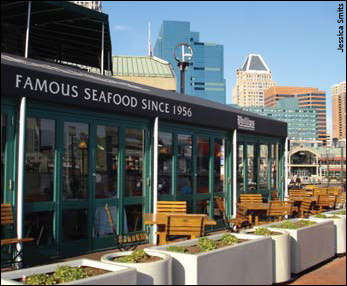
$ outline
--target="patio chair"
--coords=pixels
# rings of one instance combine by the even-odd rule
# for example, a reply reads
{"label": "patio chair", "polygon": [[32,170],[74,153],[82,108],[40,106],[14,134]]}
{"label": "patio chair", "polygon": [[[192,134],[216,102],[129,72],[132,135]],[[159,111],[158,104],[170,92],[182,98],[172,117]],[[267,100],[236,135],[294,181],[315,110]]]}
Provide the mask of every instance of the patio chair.
{"label": "patio chair", "polygon": [[240,194],[240,203],[262,203],[263,201],[263,199],[262,194]]}
{"label": "patio chair", "polygon": [[109,223],[112,230],[117,249],[121,251],[135,250],[139,244],[147,240],[148,240],[148,234],[146,233],[140,233],[129,235],[118,235],[115,227],[110,209],[108,204],[106,204],[105,207],[105,211],[106,211]]}
{"label": "patio chair", "polygon": [[303,218],[307,217],[312,214],[317,214],[317,212],[314,208],[315,204],[309,199],[304,199],[306,200],[303,200],[300,206],[300,217]]}
{"label": "patio chair", "polygon": [[179,213],[186,214],[187,212],[187,202],[185,201],[158,201],[157,204],[157,213]]}
{"label": "patio chair", "polygon": [[181,214],[168,214],[167,218],[166,239],[166,243],[168,243],[171,237],[174,236],[176,237],[179,236],[189,237],[191,239],[195,239],[204,236],[204,223],[205,215],[198,215],[192,216]]}
{"label": "patio chair", "polygon": [[[246,215],[246,214],[245,210],[244,212],[241,206],[237,207],[237,213],[236,218],[232,219],[229,219],[226,214],[226,211],[224,202],[223,198],[219,197],[216,197],[215,199],[217,207],[220,213],[223,218],[223,222],[226,228],[230,231],[236,231],[241,228],[249,226],[249,221]],[[229,226],[233,224],[233,227]]]}
{"label": "patio chair", "polygon": [[269,210],[267,214],[270,219],[274,218],[275,220],[277,219],[280,221],[282,221],[285,216],[292,216],[293,210],[293,206],[292,202],[288,201],[273,201],[275,202],[271,202],[270,205]]}
{"label": "patio chair", "polygon": [[[13,216],[13,212],[12,205],[10,204],[1,204],[1,228],[2,226],[1,233],[1,252],[3,249],[3,247],[8,246],[14,246],[18,243],[25,243],[34,241],[34,238],[26,237],[28,238],[18,238],[16,233],[15,226],[15,221]],[[10,264],[16,264],[17,262],[17,258],[22,256],[22,253],[23,249],[19,251],[16,247],[14,247],[16,252],[14,256],[10,258]],[[9,229],[6,232],[10,233],[11,238],[3,238],[4,230],[3,232],[3,227],[7,227]],[[19,267],[21,266],[20,264]]]}
{"label": "patio chair", "polygon": [[342,208],[346,206],[346,192],[342,192],[337,198],[336,207],[338,208]]}
{"label": "patio chair", "polygon": [[324,209],[335,209],[336,207],[337,200],[337,196],[331,195],[319,195],[318,198],[317,205],[315,205],[319,208],[318,210],[320,213],[323,212]]}

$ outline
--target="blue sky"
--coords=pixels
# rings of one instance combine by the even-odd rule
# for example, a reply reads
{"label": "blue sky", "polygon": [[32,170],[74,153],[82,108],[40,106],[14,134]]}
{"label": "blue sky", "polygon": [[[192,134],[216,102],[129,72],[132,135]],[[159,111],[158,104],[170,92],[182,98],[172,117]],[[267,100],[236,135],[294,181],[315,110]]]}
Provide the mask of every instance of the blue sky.
{"label": "blue sky", "polygon": [[[224,66],[227,85],[227,103],[231,103],[231,92],[236,80],[235,72],[242,64],[249,53],[260,53],[272,72],[273,80],[279,85],[316,87],[327,92],[328,124],[328,129],[331,129],[331,115],[330,86],[346,79],[346,52],[342,53],[338,49],[338,16],[338,3],[344,3],[344,32],[346,28],[346,1],[334,1],[262,2],[245,1],[239,2],[209,1],[103,1],[103,12],[109,14],[111,35],[114,55],[148,55],[147,42],[148,22],[151,22],[152,36],[152,46],[154,46],[162,21],[167,20],[187,21],[191,22],[191,30],[200,32],[200,40],[204,42],[212,42],[224,45]],[[344,44],[346,49],[346,37]]]}

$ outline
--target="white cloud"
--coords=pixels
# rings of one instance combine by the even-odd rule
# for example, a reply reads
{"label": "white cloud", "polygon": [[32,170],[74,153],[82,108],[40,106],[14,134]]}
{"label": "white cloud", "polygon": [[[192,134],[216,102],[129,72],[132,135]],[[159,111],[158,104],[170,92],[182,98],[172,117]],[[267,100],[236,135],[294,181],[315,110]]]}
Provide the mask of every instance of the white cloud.
{"label": "white cloud", "polygon": [[127,31],[131,30],[131,27],[122,25],[115,25],[114,28],[115,31]]}

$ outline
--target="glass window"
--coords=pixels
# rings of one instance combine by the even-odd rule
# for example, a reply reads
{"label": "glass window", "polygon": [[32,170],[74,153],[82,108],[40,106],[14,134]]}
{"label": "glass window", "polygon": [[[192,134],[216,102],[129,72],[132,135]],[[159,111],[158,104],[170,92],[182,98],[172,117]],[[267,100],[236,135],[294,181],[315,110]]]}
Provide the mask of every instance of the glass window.
{"label": "glass window", "polygon": [[269,156],[268,149],[268,145],[260,145],[260,168],[259,177],[260,189],[264,190],[267,189],[268,189],[268,154]]}
{"label": "glass window", "polygon": [[88,237],[88,211],[85,209],[82,209],[78,210],[64,210],[63,213],[63,222],[62,226],[63,232],[63,239],[64,241],[69,240],[76,240],[87,239]]}
{"label": "glass window", "polygon": [[210,145],[209,138],[207,137],[197,137],[197,193],[209,193],[209,171],[210,151]]}
{"label": "glass window", "polygon": [[257,180],[256,182],[257,173],[256,166],[255,145],[251,144],[253,145],[247,145],[247,155],[248,173],[248,177],[247,175],[248,181],[248,189],[249,191],[253,191],[257,189]]}
{"label": "glass window", "polygon": [[4,200],[4,196],[5,178],[4,179],[5,172],[5,153],[7,137],[7,115],[3,114],[1,114],[1,201],[3,204]]}
{"label": "glass window", "polygon": [[125,155],[126,163],[125,191],[125,197],[143,196],[143,185],[144,163],[144,130],[136,129],[126,129]]}
{"label": "glass window", "polygon": [[167,194],[167,195],[171,193],[172,166],[172,140],[173,138],[172,133],[160,132],[159,131],[158,154],[158,192],[160,195]]}
{"label": "glass window", "polygon": [[206,199],[205,200],[201,200],[197,201],[196,213],[199,214],[209,214],[209,206],[210,200]]}
{"label": "glass window", "polygon": [[63,168],[63,200],[72,199],[88,199],[88,159],[89,155],[88,146],[88,124],[78,123],[73,123],[65,122],[64,127],[64,145]]}
{"label": "glass window", "polygon": [[96,199],[116,197],[117,193],[118,163],[118,128],[113,127],[101,126],[97,126],[96,149],[96,174],[95,178],[96,184],[95,186],[96,190]]}
{"label": "glass window", "polygon": [[178,152],[177,159],[178,157],[177,176],[177,194],[192,194],[192,156],[192,136],[188,135],[178,135]]}
{"label": "glass window", "polygon": [[137,231],[142,231],[143,229],[143,205],[127,205],[129,206],[125,206],[125,216],[124,229],[124,233],[129,233]]}
{"label": "glass window", "polygon": [[114,229],[115,230],[113,230],[109,220],[108,216],[104,207],[97,207],[95,211],[95,225],[94,223],[95,229],[95,237],[103,237],[113,235],[116,228],[116,222],[117,224],[116,217],[116,213],[117,209],[116,206],[109,206],[109,208],[112,218]]}
{"label": "glass window", "polygon": [[54,243],[53,228],[53,211],[47,211],[45,212],[38,212],[25,215],[24,226],[24,233],[26,237],[30,237],[34,238],[36,245],[48,245]]}
{"label": "glass window", "polygon": [[214,159],[215,157],[214,164],[214,192],[225,192],[225,139],[215,139],[214,154]]}
{"label": "glass window", "polygon": [[238,171],[237,178],[238,188],[239,192],[244,192],[244,171],[244,145],[242,144],[238,146]]}
{"label": "glass window", "polygon": [[55,121],[46,119],[34,118],[27,118],[26,144],[25,165],[25,193],[24,197],[26,202],[36,202],[49,201],[53,200],[54,186],[55,138]]}
{"label": "glass window", "polygon": [[277,178],[278,174],[278,170],[279,152],[279,144],[274,144],[272,145],[271,160],[272,164],[271,169],[271,189],[278,189],[278,180]]}

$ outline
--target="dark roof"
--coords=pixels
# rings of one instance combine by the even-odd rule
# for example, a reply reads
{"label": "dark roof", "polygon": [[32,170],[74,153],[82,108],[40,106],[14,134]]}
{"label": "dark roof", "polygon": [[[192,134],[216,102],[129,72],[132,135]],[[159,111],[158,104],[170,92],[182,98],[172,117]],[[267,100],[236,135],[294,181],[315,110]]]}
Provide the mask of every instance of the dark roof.
{"label": "dark roof", "polygon": [[241,69],[243,71],[269,71],[265,65],[265,63],[261,57],[260,55],[253,54],[249,54],[244,64]]}
{"label": "dark roof", "polygon": [[[287,137],[287,124],[281,121],[270,119],[264,116],[234,108],[226,105],[192,96],[185,96],[177,93],[122,80],[81,71],[58,65],[1,53],[1,96],[5,96],[12,92],[9,89],[13,89],[11,81],[10,74],[20,73],[44,77],[49,77],[57,81],[59,80],[72,82],[82,86],[94,86],[99,89],[108,90],[114,93],[125,94],[142,99],[160,100],[171,104],[191,107],[195,113],[192,118],[180,118],[170,115],[139,110],[126,110],[127,113],[152,117],[159,116],[164,120],[175,120],[180,122],[225,130],[231,130],[237,128],[237,115],[247,117],[255,121],[257,126],[255,132],[270,136]],[[109,109],[115,109],[115,106],[108,106],[94,103],[92,108]],[[64,102],[60,100],[63,104],[74,104],[67,97]],[[44,100],[50,100],[50,97],[43,95]],[[40,97],[36,94],[33,94],[35,99]],[[53,100],[58,100],[57,98],[52,96]],[[18,90],[13,92],[18,93]]]}
{"label": "dark roof", "polygon": [[[105,70],[108,70],[108,60],[112,50],[109,26],[108,15],[84,7],[67,1],[31,1],[32,5],[31,12],[29,46],[29,57],[59,63],[66,62],[81,65],[100,68],[100,59],[102,43],[102,22],[105,26],[105,37],[104,42],[105,52],[104,56],[105,64]],[[28,10],[28,1],[1,1],[1,51],[15,55],[24,56],[26,30]]]}

